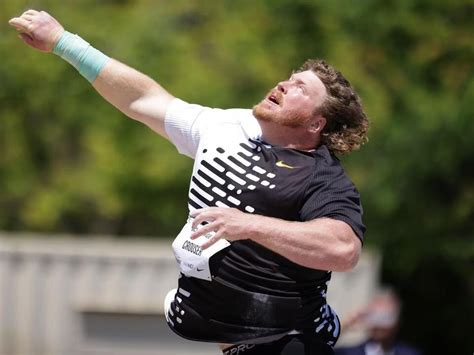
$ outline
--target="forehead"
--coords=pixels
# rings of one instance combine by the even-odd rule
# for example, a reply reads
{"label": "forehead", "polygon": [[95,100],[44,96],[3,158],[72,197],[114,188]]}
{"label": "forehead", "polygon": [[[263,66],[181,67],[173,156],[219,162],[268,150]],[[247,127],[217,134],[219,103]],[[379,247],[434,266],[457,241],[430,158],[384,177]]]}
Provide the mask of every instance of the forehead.
{"label": "forehead", "polygon": [[294,73],[293,72],[292,77],[293,79],[302,81],[309,89],[321,94],[326,94],[326,89],[323,83],[317,75],[317,74],[310,70],[300,72]]}

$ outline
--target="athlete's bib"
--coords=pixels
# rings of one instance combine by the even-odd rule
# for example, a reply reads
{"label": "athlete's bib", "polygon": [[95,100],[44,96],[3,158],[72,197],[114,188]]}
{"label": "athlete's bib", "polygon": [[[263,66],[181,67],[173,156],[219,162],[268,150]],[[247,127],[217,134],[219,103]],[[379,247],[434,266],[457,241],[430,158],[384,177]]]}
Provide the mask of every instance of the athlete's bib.
{"label": "athlete's bib", "polygon": [[172,246],[174,254],[181,271],[184,275],[210,281],[212,279],[210,271],[209,260],[213,255],[230,245],[228,241],[224,239],[219,240],[208,248],[203,250],[201,247],[208,239],[212,237],[215,233],[209,233],[194,240],[190,239],[190,235],[193,233],[192,226],[192,218],[188,218],[187,222],[173,242]]}

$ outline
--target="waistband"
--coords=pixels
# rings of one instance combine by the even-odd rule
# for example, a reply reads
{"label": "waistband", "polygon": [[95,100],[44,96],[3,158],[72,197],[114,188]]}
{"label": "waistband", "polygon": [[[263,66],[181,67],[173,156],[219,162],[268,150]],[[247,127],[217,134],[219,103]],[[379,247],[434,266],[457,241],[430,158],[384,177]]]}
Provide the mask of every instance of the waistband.
{"label": "waistband", "polygon": [[283,297],[248,291],[235,288],[214,280],[210,282],[201,280],[195,278],[182,276],[179,280],[179,288],[190,295],[185,300],[193,309],[204,317],[213,320],[237,325],[276,328],[293,329],[304,328],[306,324],[312,324],[320,308],[325,302],[324,298],[313,298],[309,301],[301,297]]}

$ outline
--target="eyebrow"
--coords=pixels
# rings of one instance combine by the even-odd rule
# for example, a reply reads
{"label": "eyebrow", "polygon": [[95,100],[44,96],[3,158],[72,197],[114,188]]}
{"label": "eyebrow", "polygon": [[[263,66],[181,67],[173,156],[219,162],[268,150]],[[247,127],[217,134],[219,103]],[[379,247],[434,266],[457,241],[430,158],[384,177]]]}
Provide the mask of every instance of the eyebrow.
{"label": "eyebrow", "polygon": [[296,79],[296,82],[304,85],[307,86],[306,82],[304,82],[304,81],[300,79]]}
{"label": "eyebrow", "polygon": [[307,86],[307,83],[302,80],[298,78],[295,78],[293,74],[290,77],[290,79],[295,80],[297,83],[302,84],[306,86]]}

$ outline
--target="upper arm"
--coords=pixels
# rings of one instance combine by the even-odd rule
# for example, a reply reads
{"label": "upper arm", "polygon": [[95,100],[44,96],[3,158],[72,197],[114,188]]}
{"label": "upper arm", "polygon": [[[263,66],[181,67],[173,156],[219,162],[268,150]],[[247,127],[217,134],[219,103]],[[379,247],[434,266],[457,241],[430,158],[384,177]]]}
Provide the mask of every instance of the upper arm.
{"label": "upper arm", "polygon": [[174,98],[171,94],[157,94],[149,93],[139,99],[134,101],[130,105],[130,109],[133,114],[133,118],[143,123],[157,133],[168,139],[169,137],[165,128],[165,121],[166,113],[170,105]]}
{"label": "upper arm", "polygon": [[169,139],[176,147],[180,153],[188,156],[194,158],[196,154],[199,144],[203,136],[207,132],[209,127],[215,125],[218,114],[222,110],[210,108],[195,104],[191,104],[179,99],[173,99],[170,103],[166,112],[164,122],[164,129]]}
{"label": "upper arm", "polygon": [[167,138],[164,125],[165,116],[171,102],[175,98],[159,84],[148,76],[116,60],[110,59],[107,63],[98,76],[92,84],[102,97],[129,117],[145,124],[158,133]]}
{"label": "upper arm", "polygon": [[218,126],[223,122],[234,121],[240,124],[239,115],[236,110],[229,110],[215,109],[187,103],[174,97],[159,84],[148,76],[116,60],[110,59],[93,83],[94,88],[110,103],[131,118],[144,123],[153,130],[171,141],[181,153],[194,158],[201,137],[208,127]]}
{"label": "upper arm", "polygon": [[188,156],[194,158],[200,143],[203,137],[210,137],[211,140],[215,137],[220,137],[223,133],[228,132],[229,127],[234,127],[238,126],[251,136],[259,135],[259,127],[252,115],[251,110],[210,108],[196,104],[191,104],[179,99],[174,99],[169,103],[165,118],[164,129],[171,142],[175,145],[180,153]]}
{"label": "upper arm", "polygon": [[306,221],[322,218],[327,218],[344,223],[342,230],[351,229],[351,234],[355,235],[362,242],[365,229],[362,219],[363,210],[360,201],[360,195],[355,187],[338,164],[330,166],[326,166],[316,169],[312,180],[309,184],[305,194],[300,212],[300,216],[301,220]]}
{"label": "upper arm", "polygon": [[334,254],[339,258],[337,271],[348,271],[355,267],[359,259],[362,246],[362,241],[349,224],[341,220],[330,218],[318,218],[304,223],[309,223],[312,229],[317,230],[328,238],[327,240],[327,244],[332,246]]}

